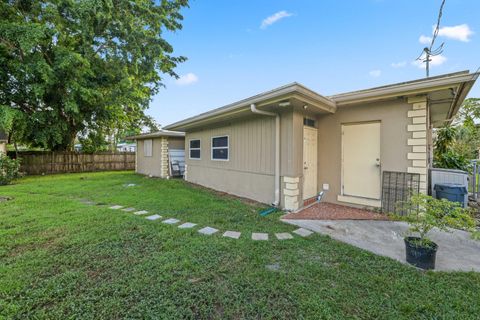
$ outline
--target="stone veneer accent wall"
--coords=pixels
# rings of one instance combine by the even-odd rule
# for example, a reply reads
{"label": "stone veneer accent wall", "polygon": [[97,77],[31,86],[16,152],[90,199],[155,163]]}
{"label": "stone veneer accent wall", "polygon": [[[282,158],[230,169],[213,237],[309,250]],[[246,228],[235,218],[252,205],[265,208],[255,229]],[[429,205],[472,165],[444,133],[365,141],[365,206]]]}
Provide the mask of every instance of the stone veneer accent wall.
{"label": "stone veneer accent wall", "polygon": [[427,192],[427,182],[428,166],[427,162],[428,148],[427,136],[428,130],[428,114],[427,101],[426,97],[417,97],[413,98],[409,98],[407,102],[413,106],[408,112],[408,116],[411,121],[407,129],[410,134],[410,137],[407,142],[409,147],[411,148],[407,156],[409,163],[407,170],[410,173],[416,173],[420,174],[420,192],[426,194]]}
{"label": "stone veneer accent wall", "polygon": [[282,180],[282,187],[284,199],[284,209],[293,211],[298,209],[300,207],[300,203],[299,199],[300,195],[300,187],[299,189],[300,181],[300,177],[290,177],[284,176]]}
{"label": "stone veneer accent wall", "polygon": [[161,151],[160,149],[161,155],[160,153],[161,161],[161,177],[165,178],[169,176],[168,157],[168,138],[162,136],[161,141]]}

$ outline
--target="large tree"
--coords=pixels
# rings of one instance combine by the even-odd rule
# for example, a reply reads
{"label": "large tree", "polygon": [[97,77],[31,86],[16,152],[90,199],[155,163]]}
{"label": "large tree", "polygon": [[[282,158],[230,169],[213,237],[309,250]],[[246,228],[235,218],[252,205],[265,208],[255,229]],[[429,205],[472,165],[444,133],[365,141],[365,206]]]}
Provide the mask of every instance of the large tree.
{"label": "large tree", "polygon": [[15,0],[0,3],[0,105],[22,113],[28,129],[26,138],[31,144],[55,150],[71,149],[77,134],[90,130],[100,130],[108,133],[109,128],[123,128],[142,121],[146,109],[151,98],[161,86],[164,74],[177,77],[174,68],[186,58],[172,56],[173,48],[162,36],[164,30],[174,31],[181,28],[181,9],[189,4],[187,0]]}

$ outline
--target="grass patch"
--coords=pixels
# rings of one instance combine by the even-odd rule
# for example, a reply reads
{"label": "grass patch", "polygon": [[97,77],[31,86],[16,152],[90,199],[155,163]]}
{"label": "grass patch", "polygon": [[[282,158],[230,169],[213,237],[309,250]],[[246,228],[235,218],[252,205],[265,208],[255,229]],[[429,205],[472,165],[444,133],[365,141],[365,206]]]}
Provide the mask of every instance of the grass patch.
{"label": "grass patch", "polygon": [[[0,318],[75,318],[98,319],[127,318],[216,318],[220,319],[231,318],[326,318],[430,319],[475,318],[479,313],[480,276],[476,273],[445,273],[421,272],[387,258],[380,257],[320,235],[286,241],[252,242],[249,232],[267,232],[292,231],[294,227],[278,222],[279,214],[273,214],[263,218],[258,215],[263,206],[214,193],[178,180],[151,179],[125,172],[60,175],[25,178],[15,185],[0,188],[0,195],[14,198],[0,203]],[[219,234],[209,237],[199,235],[195,230],[183,230],[102,206],[91,206],[79,203],[80,198],[111,204],[118,204],[221,229],[243,231],[241,240],[225,239]],[[137,186],[125,187],[132,183]]]}

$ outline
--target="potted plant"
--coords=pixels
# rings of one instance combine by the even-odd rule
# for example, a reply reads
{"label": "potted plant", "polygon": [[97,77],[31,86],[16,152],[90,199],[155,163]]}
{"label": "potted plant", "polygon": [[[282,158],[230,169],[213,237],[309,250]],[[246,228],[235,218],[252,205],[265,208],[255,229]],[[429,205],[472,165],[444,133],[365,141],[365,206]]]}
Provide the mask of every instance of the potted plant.
{"label": "potted plant", "polygon": [[426,236],[434,227],[447,232],[452,228],[461,229],[469,231],[476,235],[475,228],[475,221],[471,212],[467,209],[461,208],[459,203],[449,201],[445,199],[439,200],[423,194],[415,194],[410,197],[409,201],[405,202],[402,210],[404,215],[400,216],[401,220],[408,222],[410,227],[409,231],[414,234],[404,238],[406,250],[406,258],[407,262],[419,268],[426,269],[435,269],[435,261],[438,245]]}

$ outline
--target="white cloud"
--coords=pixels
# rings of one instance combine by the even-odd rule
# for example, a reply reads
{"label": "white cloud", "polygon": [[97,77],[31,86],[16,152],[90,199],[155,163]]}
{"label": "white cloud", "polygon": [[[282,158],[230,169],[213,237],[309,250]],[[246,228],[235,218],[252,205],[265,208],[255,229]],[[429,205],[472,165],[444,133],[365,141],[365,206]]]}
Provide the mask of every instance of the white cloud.
{"label": "white cloud", "polygon": [[402,61],[400,62],[393,63],[390,65],[394,68],[402,68],[406,66],[407,64],[407,62],[406,61]]}
{"label": "white cloud", "polygon": [[463,24],[455,26],[450,26],[440,27],[438,35],[442,36],[450,39],[462,41],[462,42],[466,42],[470,41],[470,38],[474,33],[467,24]]}
{"label": "white cloud", "polygon": [[283,10],[284,11],[280,11],[264,19],[261,24],[260,28],[263,29],[264,29],[273,24],[277,22],[282,19],[292,16],[293,14]]}
{"label": "white cloud", "polygon": [[[447,61],[447,59],[445,56],[441,55],[436,55],[438,56],[433,56],[431,57],[430,66],[437,66],[441,65]],[[412,62],[412,66],[413,65],[423,69],[426,68],[426,63],[422,61],[425,59],[425,55],[422,55],[421,60],[416,60]]]}
{"label": "white cloud", "polygon": [[419,42],[422,44],[430,44],[432,40],[432,38],[424,35],[421,35],[419,38]]}
{"label": "white cloud", "polygon": [[177,85],[183,86],[193,84],[197,82],[198,82],[199,79],[198,76],[193,73],[188,73],[184,75],[182,75],[175,81]]}
{"label": "white cloud", "polygon": [[369,75],[372,77],[376,78],[381,76],[382,72],[381,70],[373,70],[369,72]]}

